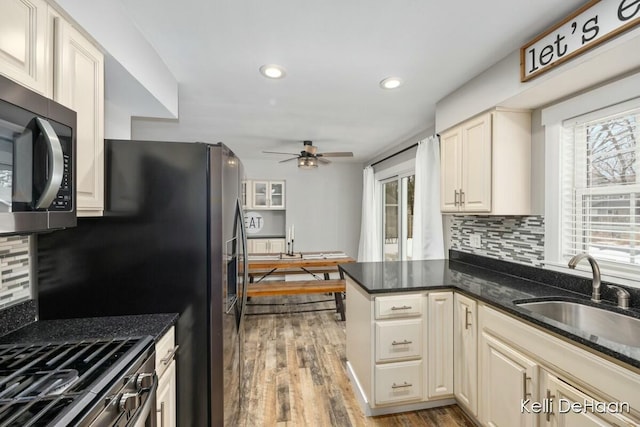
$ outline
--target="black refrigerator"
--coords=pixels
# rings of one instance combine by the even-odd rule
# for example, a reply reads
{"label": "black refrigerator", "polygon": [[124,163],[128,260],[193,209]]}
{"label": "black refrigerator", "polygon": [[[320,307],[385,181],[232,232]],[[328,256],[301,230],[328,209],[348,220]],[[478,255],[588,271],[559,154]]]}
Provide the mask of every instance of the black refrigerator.
{"label": "black refrigerator", "polygon": [[209,426],[236,425],[241,402],[243,317],[246,298],[246,239],[242,209],[239,198],[243,173],[242,163],[224,144],[107,140],[105,144],[106,216],[98,218],[78,218],[77,228],[37,235],[38,308],[40,320],[118,315],[176,312],[180,314],[176,327],[177,352],[177,420],[179,426]]}

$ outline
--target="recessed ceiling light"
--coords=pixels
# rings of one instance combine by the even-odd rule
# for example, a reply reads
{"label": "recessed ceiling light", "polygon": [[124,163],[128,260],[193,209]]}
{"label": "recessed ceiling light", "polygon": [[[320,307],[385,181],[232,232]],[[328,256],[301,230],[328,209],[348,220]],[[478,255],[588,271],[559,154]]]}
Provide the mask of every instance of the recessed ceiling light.
{"label": "recessed ceiling light", "polygon": [[389,77],[384,79],[379,83],[379,84],[381,88],[386,89],[393,89],[397,88],[403,84],[403,83],[402,79],[395,77]]}
{"label": "recessed ceiling light", "polygon": [[262,75],[268,78],[275,79],[279,79],[285,77],[286,73],[285,69],[281,66],[274,64],[267,64],[260,67],[260,71]]}

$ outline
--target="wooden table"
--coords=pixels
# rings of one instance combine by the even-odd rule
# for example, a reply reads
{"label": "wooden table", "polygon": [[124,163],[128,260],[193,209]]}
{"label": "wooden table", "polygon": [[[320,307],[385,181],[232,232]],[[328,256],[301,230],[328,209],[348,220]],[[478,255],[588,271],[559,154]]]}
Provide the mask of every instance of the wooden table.
{"label": "wooden table", "polygon": [[[258,254],[249,254],[248,271],[250,279],[247,289],[247,296],[252,297],[303,294],[326,293],[333,293],[336,301],[336,309],[340,313],[342,320],[346,320],[342,295],[346,289],[346,285],[343,274],[337,267],[341,264],[355,262],[355,260],[342,252],[303,253],[293,257],[282,255]],[[311,274],[315,280],[294,280],[262,281],[273,274],[278,275],[287,274]],[[330,279],[329,274],[333,272],[339,272],[341,279]],[[318,275],[322,273],[322,278]]]}

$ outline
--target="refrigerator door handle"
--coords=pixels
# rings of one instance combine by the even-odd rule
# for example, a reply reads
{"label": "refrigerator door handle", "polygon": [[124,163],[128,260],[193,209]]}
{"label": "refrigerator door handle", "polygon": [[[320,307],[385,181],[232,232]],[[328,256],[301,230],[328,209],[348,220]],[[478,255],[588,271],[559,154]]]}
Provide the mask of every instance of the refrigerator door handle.
{"label": "refrigerator door handle", "polygon": [[241,237],[242,245],[242,260],[243,282],[243,291],[241,297],[242,298],[240,306],[241,310],[241,319],[244,314],[245,306],[247,299],[247,292],[246,288],[249,282],[248,271],[248,261],[247,244],[246,227],[244,219],[244,214],[240,198],[236,199],[237,207],[236,211],[239,216],[241,236],[236,236],[236,237]]}

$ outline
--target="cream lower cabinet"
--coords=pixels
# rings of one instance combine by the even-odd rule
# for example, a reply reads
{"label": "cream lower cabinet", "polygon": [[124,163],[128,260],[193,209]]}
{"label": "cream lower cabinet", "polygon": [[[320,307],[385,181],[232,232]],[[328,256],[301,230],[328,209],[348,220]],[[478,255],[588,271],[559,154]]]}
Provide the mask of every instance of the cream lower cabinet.
{"label": "cream lower cabinet", "polygon": [[452,363],[453,341],[453,292],[446,292],[370,295],[347,277],[347,312],[352,313],[347,319],[347,368],[359,401],[366,415],[376,415],[430,407],[453,403],[453,367]]}
{"label": "cream lower cabinet", "polygon": [[[589,351],[489,307],[479,304],[480,355],[479,360],[479,421],[486,426],[640,426],[640,375]],[[596,410],[589,410],[590,404]]]}
{"label": "cream lower cabinet", "polygon": [[488,426],[518,426],[527,427],[536,425],[535,414],[521,411],[521,401],[528,399],[538,401],[537,387],[538,367],[536,362],[502,342],[498,339],[483,331],[481,340],[480,361],[481,377],[479,419],[482,424]]}
{"label": "cream lower cabinet", "polygon": [[457,292],[454,297],[454,351],[453,355],[454,365],[454,391],[457,402],[467,409],[473,416],[477,416],[478,404],[478,368],[477,361],[478,357],[477,346],[478,341],[477,332],[477,305],[476,301]]}
{"label": "cream lower cabinet", "polygon": [[156,394],[156,415],[158,427],[176,427],[177,402],[177,389],[176,366],[175,355],[177,348],[175,344],[175,337],[174,326],[156,343],[156,373],[158,376],[159,382]]}
{"label": "cream lower cabinet", "polygon": [[248,239],[248,253],[271,253],[275,254],[282,253],[286,252],[286,246],[285,239]]}
{"label": "cream lower cabinet", "polygon": [[570,381],[550,372],[544,371],[542,377],[541,389],[543,392],[541,398],[546,407],[541,416],[540,425],[554,427],[627,426],[638,426],[637,422],[624,414],[626,408],[619,402],[612,403],[606,399],[588,394],[571,385]]}

